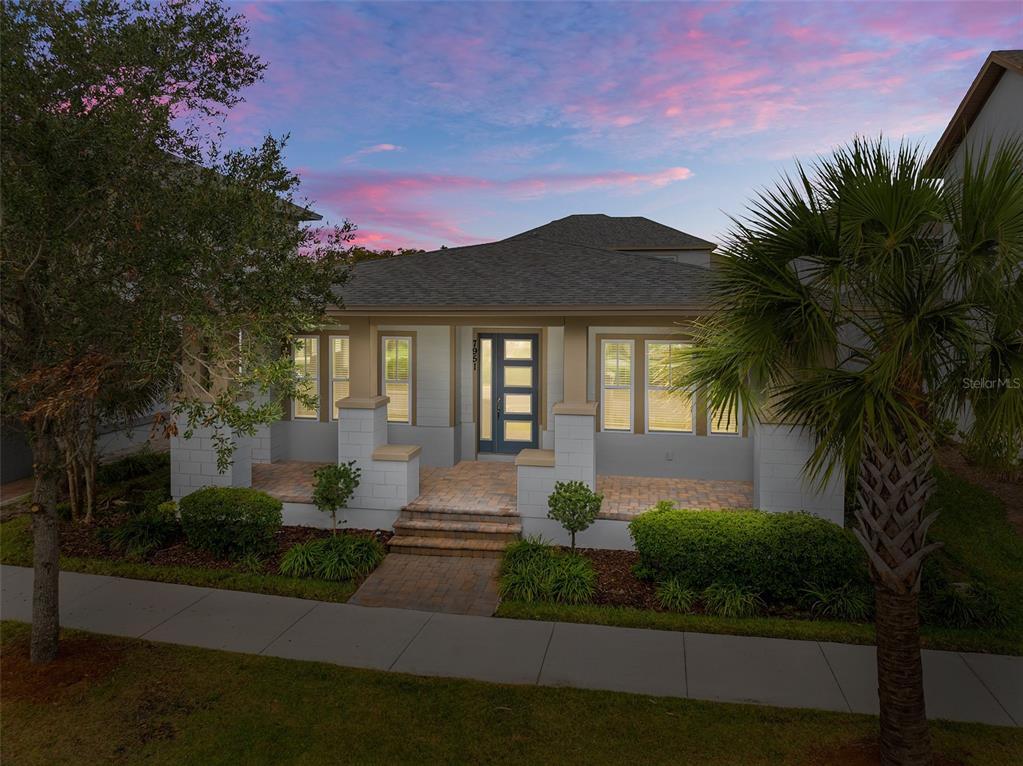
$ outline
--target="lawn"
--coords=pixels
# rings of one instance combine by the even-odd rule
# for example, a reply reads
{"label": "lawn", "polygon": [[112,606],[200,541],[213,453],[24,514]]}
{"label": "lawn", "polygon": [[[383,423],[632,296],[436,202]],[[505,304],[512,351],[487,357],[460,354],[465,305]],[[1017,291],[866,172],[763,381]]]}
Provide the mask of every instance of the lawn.
{"label": "lawn", "polygon": [[[2,633],[2,723],[0,756],[5,764],[205,764],[434,763],[699,763],[708,766],[728,764],[867,764],[877,732],[876,718],[857,715],[713,703],[582,690],[495,685],[461,680],[433,679],[73,633],[66,634],[58,661],[42,669],[26,663],[27,626],[4,622]],[[945,764],[1017,764],[1023,756],[1023,730],[941,722],[931,724],[935,745]]]}
{"label": "lawn", "polygon": [[[1023,655],[1023,538],[1008,523],[1004,506],[997,498],[986,490],[945,471],[938,471],[938,487],[930,506],[939,511],[939,519],[932,528],[931,538],[945,543],[937,557],[942,565],[957,578],[982,582],[995,592],[1007,622],[1003,627],[962,629],[925,625],[922,629],[922,642],[927,648]],[[552,620],[631,627],[871,644],[874,640],[874,628],[868,623],[777,617],[738,619],[591,604],[575,605],[503,601],[497,615],[511,618]]]}

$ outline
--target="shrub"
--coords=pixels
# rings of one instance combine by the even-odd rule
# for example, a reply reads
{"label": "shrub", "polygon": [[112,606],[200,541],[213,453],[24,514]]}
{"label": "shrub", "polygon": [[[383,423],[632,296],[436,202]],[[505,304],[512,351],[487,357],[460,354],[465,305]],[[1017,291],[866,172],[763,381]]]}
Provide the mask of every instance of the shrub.
{"label": "shrub", "polygon": [[656,596],[661,606],[670,611],[685,613],[691,612],[697,600],[697,593],[692,589],[684,585],[676,578],[670,578],[657,585]]}
{"label": "shrub", "polygon": [[314,471],[314,482],[313,502],[320,511],[331,514],[332,521],[332,528],[335,535],[337,528],[337,512],[347,505],[360,483],[361,471],[356,465],[354,460],[344,464],[322,466]]}
{"label": "shrub", "polygon": [[173,511],[169,513],[161,507],[145,511],[129,519],[120,525],[109,529],[102,530],[101,534],[104,541],[112,548],[132,558],[143,557],[166,546],[178,536],[180,528]]}
{"label": "shrub", "polygon": [[582,556],[564,553],[544,544],[537,538],[519,541],[510,545],[502,566],[502,575],[499,589],[502,598],[534,603],[539,602],[581,603],[591,600],[595,590],[596,576],[591,563]]}
{"label": "shrub", "polygon": [[716,582],[747,587],[774,601],[796,603],[806,583],[813,582],[824,588],[833,588],[847,582],[866,585],[868,581],[866,557],[851,533],[825,520],[803,513],[767,513],[756,511],[718,511],[654,510],[640,515],[630,523],[630,532],[640,557],[637,573],[653,579],[677,578],[685,586],[701,590]]}
{"label": "shrub", "polygon": [[744,587],[728,583],[714,583],[704,589],[702,597],[706,611],[710,614],[723,617],[734,618],[744,618],[756,616],[764,607],[764,603],[759,593]]}
{"label": "shrub", "polygon": [[954,628],[1004,627],[1008,620],[995,594],[987,587],[979,583],[953,583],[948,581],[947,576],[935,576],[929,588],[926,584],[921,600],[921,611],[924,622],[935,625]]}
{"label": "shrub", "polygon": [[581,481],[571,481],[569,482],[556,482],[554,490],[548,498],[549,518],[558,521],[571,537],[571,549],[575,551],[575,539],[576,533],[584,530],[591,525],[599,513],[604,495],[595,492]]}
{"label": "shrub", "polygon": [[274,550],[276,533],[282,525],[282,502],[262,492],[248,488],[209,487],[197,491],[182,498],[179,504],[181,524],[190,546],[222,558],[238,558],[247,554],[266,555]]}
{"label": "shrub", "polygon": [[109,484],[118,483],[145,476],[166,469],[170,468],[170,453],[164,452],[142,451],[109,463],[98,465],[96,472],[97,481],[101,484]]}
{"label": "shrub", "polygon": [[809,606],[811,612],[815,617],[862,621],[869,619],[873,611],[873,595],[869,589],[858,585],[846,584],[835,587],[825,587],[810,582],[804,590],[805,600]]}
{"label": "shrub", "polygon": [[298,544],[289,549],[282,558],[279,567],[280,574],[295,577],[310,577],[335,582],[353,580],[370,572],[381,562],[385,554],[382,544],[373,537],[354,535],[340,535]]}
{"label": "shrub", "polygon": [[239,558],[235,565],[238,570],[248,573],[261,573],[264,569],[264,561],[262,557],[257,554],[250,552]]}

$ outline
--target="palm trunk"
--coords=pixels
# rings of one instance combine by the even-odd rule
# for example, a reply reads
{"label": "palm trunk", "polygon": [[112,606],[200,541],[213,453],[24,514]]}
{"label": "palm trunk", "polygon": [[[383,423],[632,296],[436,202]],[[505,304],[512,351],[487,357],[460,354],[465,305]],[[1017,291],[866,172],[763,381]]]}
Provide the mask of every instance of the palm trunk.
{"label": "palm trunk", "polygon": [[896,593],[879,584],[876,592],[877,664],[882,760],[883,764],[922,765],[931,763],[931,744],[927,722],[919,641],[918,597],[916,593]]}
{"label": "palm trunk", "polygon": [[880,739],[881,763],[885,766],[924,766],[931,763],[931,748],[925,708],[919,637],[918,597],[923,559],[940,544],[926,544],[926,534],[937,515],[924,516],[925,506],[934,488],[932,444],[911,445],[907,440],[896,449],[886,451],[868,437],[865,445],[859,480],[859,508],[855,514],[859,526],[855,533],[868,555],[876,593],[877,668],[881,734]]}
{"label": "palm trunk", "polygon": [[62,468],[59,451],[51,422],[45,422],[37,427],[33,444],[35,483],[32,507],[34,552],[34,577],[30,658],[33,663],[48,663],[57,656],[59,631],[59,530],[56,506],[59,498]]}

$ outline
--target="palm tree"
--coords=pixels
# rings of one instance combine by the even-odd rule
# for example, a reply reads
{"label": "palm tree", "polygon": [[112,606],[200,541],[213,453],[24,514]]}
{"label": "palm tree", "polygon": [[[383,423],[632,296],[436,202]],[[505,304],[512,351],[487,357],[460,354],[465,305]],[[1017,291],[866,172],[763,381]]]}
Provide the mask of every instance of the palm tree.
{"label": "palm tree", "polygon": [[933,488],[934,437],[938,423],[972,406],[977,433],[1018,450],[1023,443],[1023,392],[1010,383],[1023,377],[1023,144],[969,154],[961,180],[941,181],[927,177],[919,148],[858,139],[758,194],[743,219],[734,219],[722,263],[711,275],[712,313],[695,327],[688,377],[681,384],[704,392],[714,412],[732,412],[737,403],[755,420],[786,424],[810,437],[815,447],[803,473],[821,486],[838,470],[857,480],[856,536],[867,553],[876,595],[877,658],[883,764],[927,764],[931,756],[922,684],[918,608],[923,559],[940,544],[927,542],[927,532],[936,516],[925,509]]}

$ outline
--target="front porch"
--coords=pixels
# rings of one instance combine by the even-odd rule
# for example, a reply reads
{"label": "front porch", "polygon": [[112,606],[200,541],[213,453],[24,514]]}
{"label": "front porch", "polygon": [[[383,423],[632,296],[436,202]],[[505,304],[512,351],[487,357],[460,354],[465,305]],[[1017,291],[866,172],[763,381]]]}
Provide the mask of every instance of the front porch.
{"label": "front porch", "polygon": [[[406,507],[411,510],[426,512],[439,510],[475,514],[517,514],[517,482],[516,465],[506,462],[463,461],[450,468],[420,467],[420,494]],[[669,500],[681,507],[696,509],[752,508],[753,482],[607,475],[597,475],[597,491],[605,495],[600,518],[627,521],[662,500]],[[252,465],[252,486],[276,497],[284,502],[308,504],[312,502],[312,472],[323,463],[294,461]]]}

